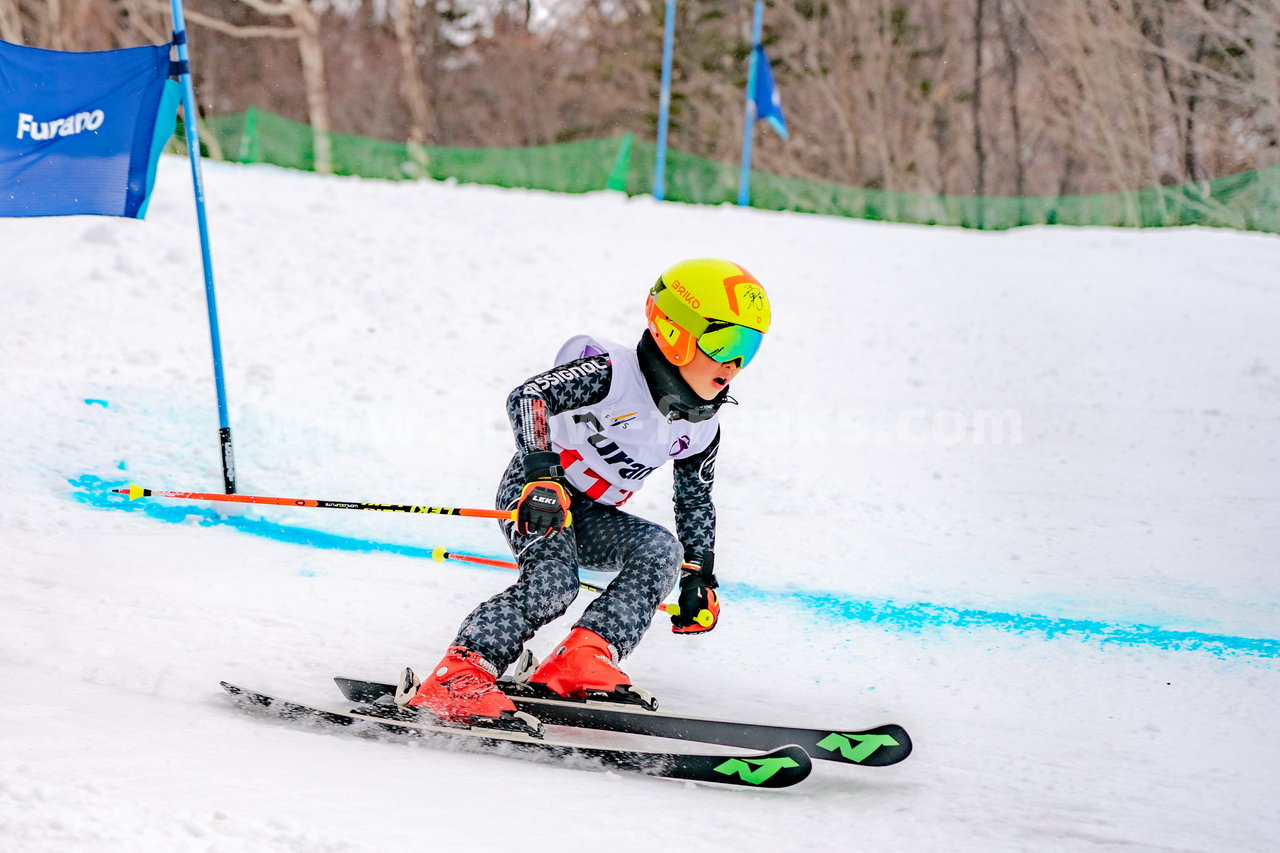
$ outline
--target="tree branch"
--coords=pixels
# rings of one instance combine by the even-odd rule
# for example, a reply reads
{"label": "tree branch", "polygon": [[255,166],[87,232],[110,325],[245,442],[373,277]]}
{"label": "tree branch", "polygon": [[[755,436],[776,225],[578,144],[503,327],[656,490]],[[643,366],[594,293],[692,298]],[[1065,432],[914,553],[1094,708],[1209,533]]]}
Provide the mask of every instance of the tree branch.
{"label": "tree branch", "polygon": [[[235,25],[191,9],[185,9],[185,18],[204,27],[236,37],[252,38],[259,37],[286,39],[298,38],[297,31],[291,27],[263,26],[245,26]],[[169,10],[170,4],[165,0],[151,0],[150,7],[157,9]]]}

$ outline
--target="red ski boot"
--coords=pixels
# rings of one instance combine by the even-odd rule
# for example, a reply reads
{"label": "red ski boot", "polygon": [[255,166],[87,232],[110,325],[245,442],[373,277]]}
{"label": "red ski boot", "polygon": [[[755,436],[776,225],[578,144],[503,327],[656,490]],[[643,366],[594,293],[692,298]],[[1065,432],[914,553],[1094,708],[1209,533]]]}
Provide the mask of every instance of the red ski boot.
{"label": "red ski boot", "polygon": [[588,629],[575,627],[567,638],[533,673],[528,680],[530,684],[543,685],[560,696],[579,698],[585,696],[588,690],[610,693],[631,687],[630,678],[617,667],[614,649],[603,637]]}
{"label": "red ski boot", "polygon": [[[497,674],[495,668],[479,654],[464,647],[454,646],[447,653],[431,674],[417,684],[410,670],[406,670],[396,691],[396,704],[403,708],[421,708],[445,722],[499,726],[529,716],[516,711],[516,706],[495,684]],[[534,727],[526,721],[524,725],[515,724],[512,728]]]}

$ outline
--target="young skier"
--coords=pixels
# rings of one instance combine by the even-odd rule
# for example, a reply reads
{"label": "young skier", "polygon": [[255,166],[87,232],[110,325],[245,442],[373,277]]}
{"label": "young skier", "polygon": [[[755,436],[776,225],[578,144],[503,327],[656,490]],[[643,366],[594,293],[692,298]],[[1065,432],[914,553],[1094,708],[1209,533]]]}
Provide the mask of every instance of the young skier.
{"label": "young skier", "polygon": [[[475,608],[465,619],[442,661],[418,684],[407,669],[395,696],[401,707],[420,708],[448,722],[487,724],[511,719],[516,706],[494,683],[538,629],[563,614],[579,593],[579,568],[618,573],[605,592],[589,605],[568,636],[528,678],[528,682],[565,697],[582,697],[588,692],[627,693],[632,682],[616,663],[636,647],[663,598],[679,578],[679,603],[668,608],[674,633],[702,633],[715,627],[720,608],[713,569],[715,514],[711,494],[719,437],[718,410],[728,399],[729,382],[752,360],[771,321],[765,289],[744,268],[725,260],[697,259],[679,263],[664,272],[649,293],[646,307],[647,329],[637,346],[625,346],[580,334],[561,347],[555,367],[528,380],[511,393],[506,404],[518,447],[501,481],[495,506],[514,511],[515,520],[499,522],[520,567],[520,577],[512,586]],[[650,473],[673,459],[676,533],[619,509]]]}

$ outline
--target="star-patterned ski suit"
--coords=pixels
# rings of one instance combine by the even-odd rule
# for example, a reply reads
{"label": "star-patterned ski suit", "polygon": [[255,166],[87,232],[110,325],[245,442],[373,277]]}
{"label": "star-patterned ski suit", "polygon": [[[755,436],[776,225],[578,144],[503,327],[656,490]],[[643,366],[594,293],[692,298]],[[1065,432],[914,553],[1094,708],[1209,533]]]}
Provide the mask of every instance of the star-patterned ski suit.
{"label": "star-patterned ski suit", "polygon": [[[572,526],[551,537],[518,534],[510,521],[500,523],[521,570],[518,582],[471,611],[453,643],[479,653],[502,673],[539,628],[564,614],[579,592],[578,568],[618,573],[603,594],[593,601],[576,624],[605,638],[622,658],[635,648],[665,595],[674,587],[682,562],[710,559],[715,543],[715,510],[710,496],[719,441],[718,408],[728,398],[722,393],[715,401],[698,401],[645,335],[639,347],[628,347],[579,335],[562,346],[554,368],[531,378],[511,393],[507,405],[518,447],[499,485],[495,506],[513,510],[525,482],[523,459],[528,452],[558,451],[571,498]],[[676,533],[619,508],[654,470],[668,460],[673,460]]]}

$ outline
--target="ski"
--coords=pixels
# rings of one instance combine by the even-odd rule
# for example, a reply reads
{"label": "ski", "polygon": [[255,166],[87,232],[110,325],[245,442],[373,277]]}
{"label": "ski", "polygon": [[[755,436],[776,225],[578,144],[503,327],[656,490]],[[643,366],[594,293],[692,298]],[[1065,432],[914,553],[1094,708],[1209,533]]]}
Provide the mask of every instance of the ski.
{"label": "ski", "polygon": [[[525,685],[500,680],[499,684],[520,710],[536,716],[543,724],[602,730],[761,750],[767,750],[790,744],[800,745],[812,758],[867,767],[881,767],[899,763],[911,754],[912,744],[906,729],[896,723],[867,729],[853,730],[842,728],[801,728],[678,715],[643,709],[630,704],[525,696]],[[394,685],[337,677],[335,681],[347,700],[372,705],[390,703],[395,690]]]}
{"label": "ski", "polygon": [[281,719],[313,724],[322,728],[349,728],[355,733],[377,736],[421,738],[462,749],[599,769],[610,769],[657,777],[751,788],[783,788],[796,784],[808,776],[813,766],[805,750],[795,745],[737,755],[627,750],[547,739],[522,732],[495,729],[457,728],[437,723],[388,717],[374,714],[328,710],[250,690],[222,681],[221,686],[245,710],[265,713]]}

